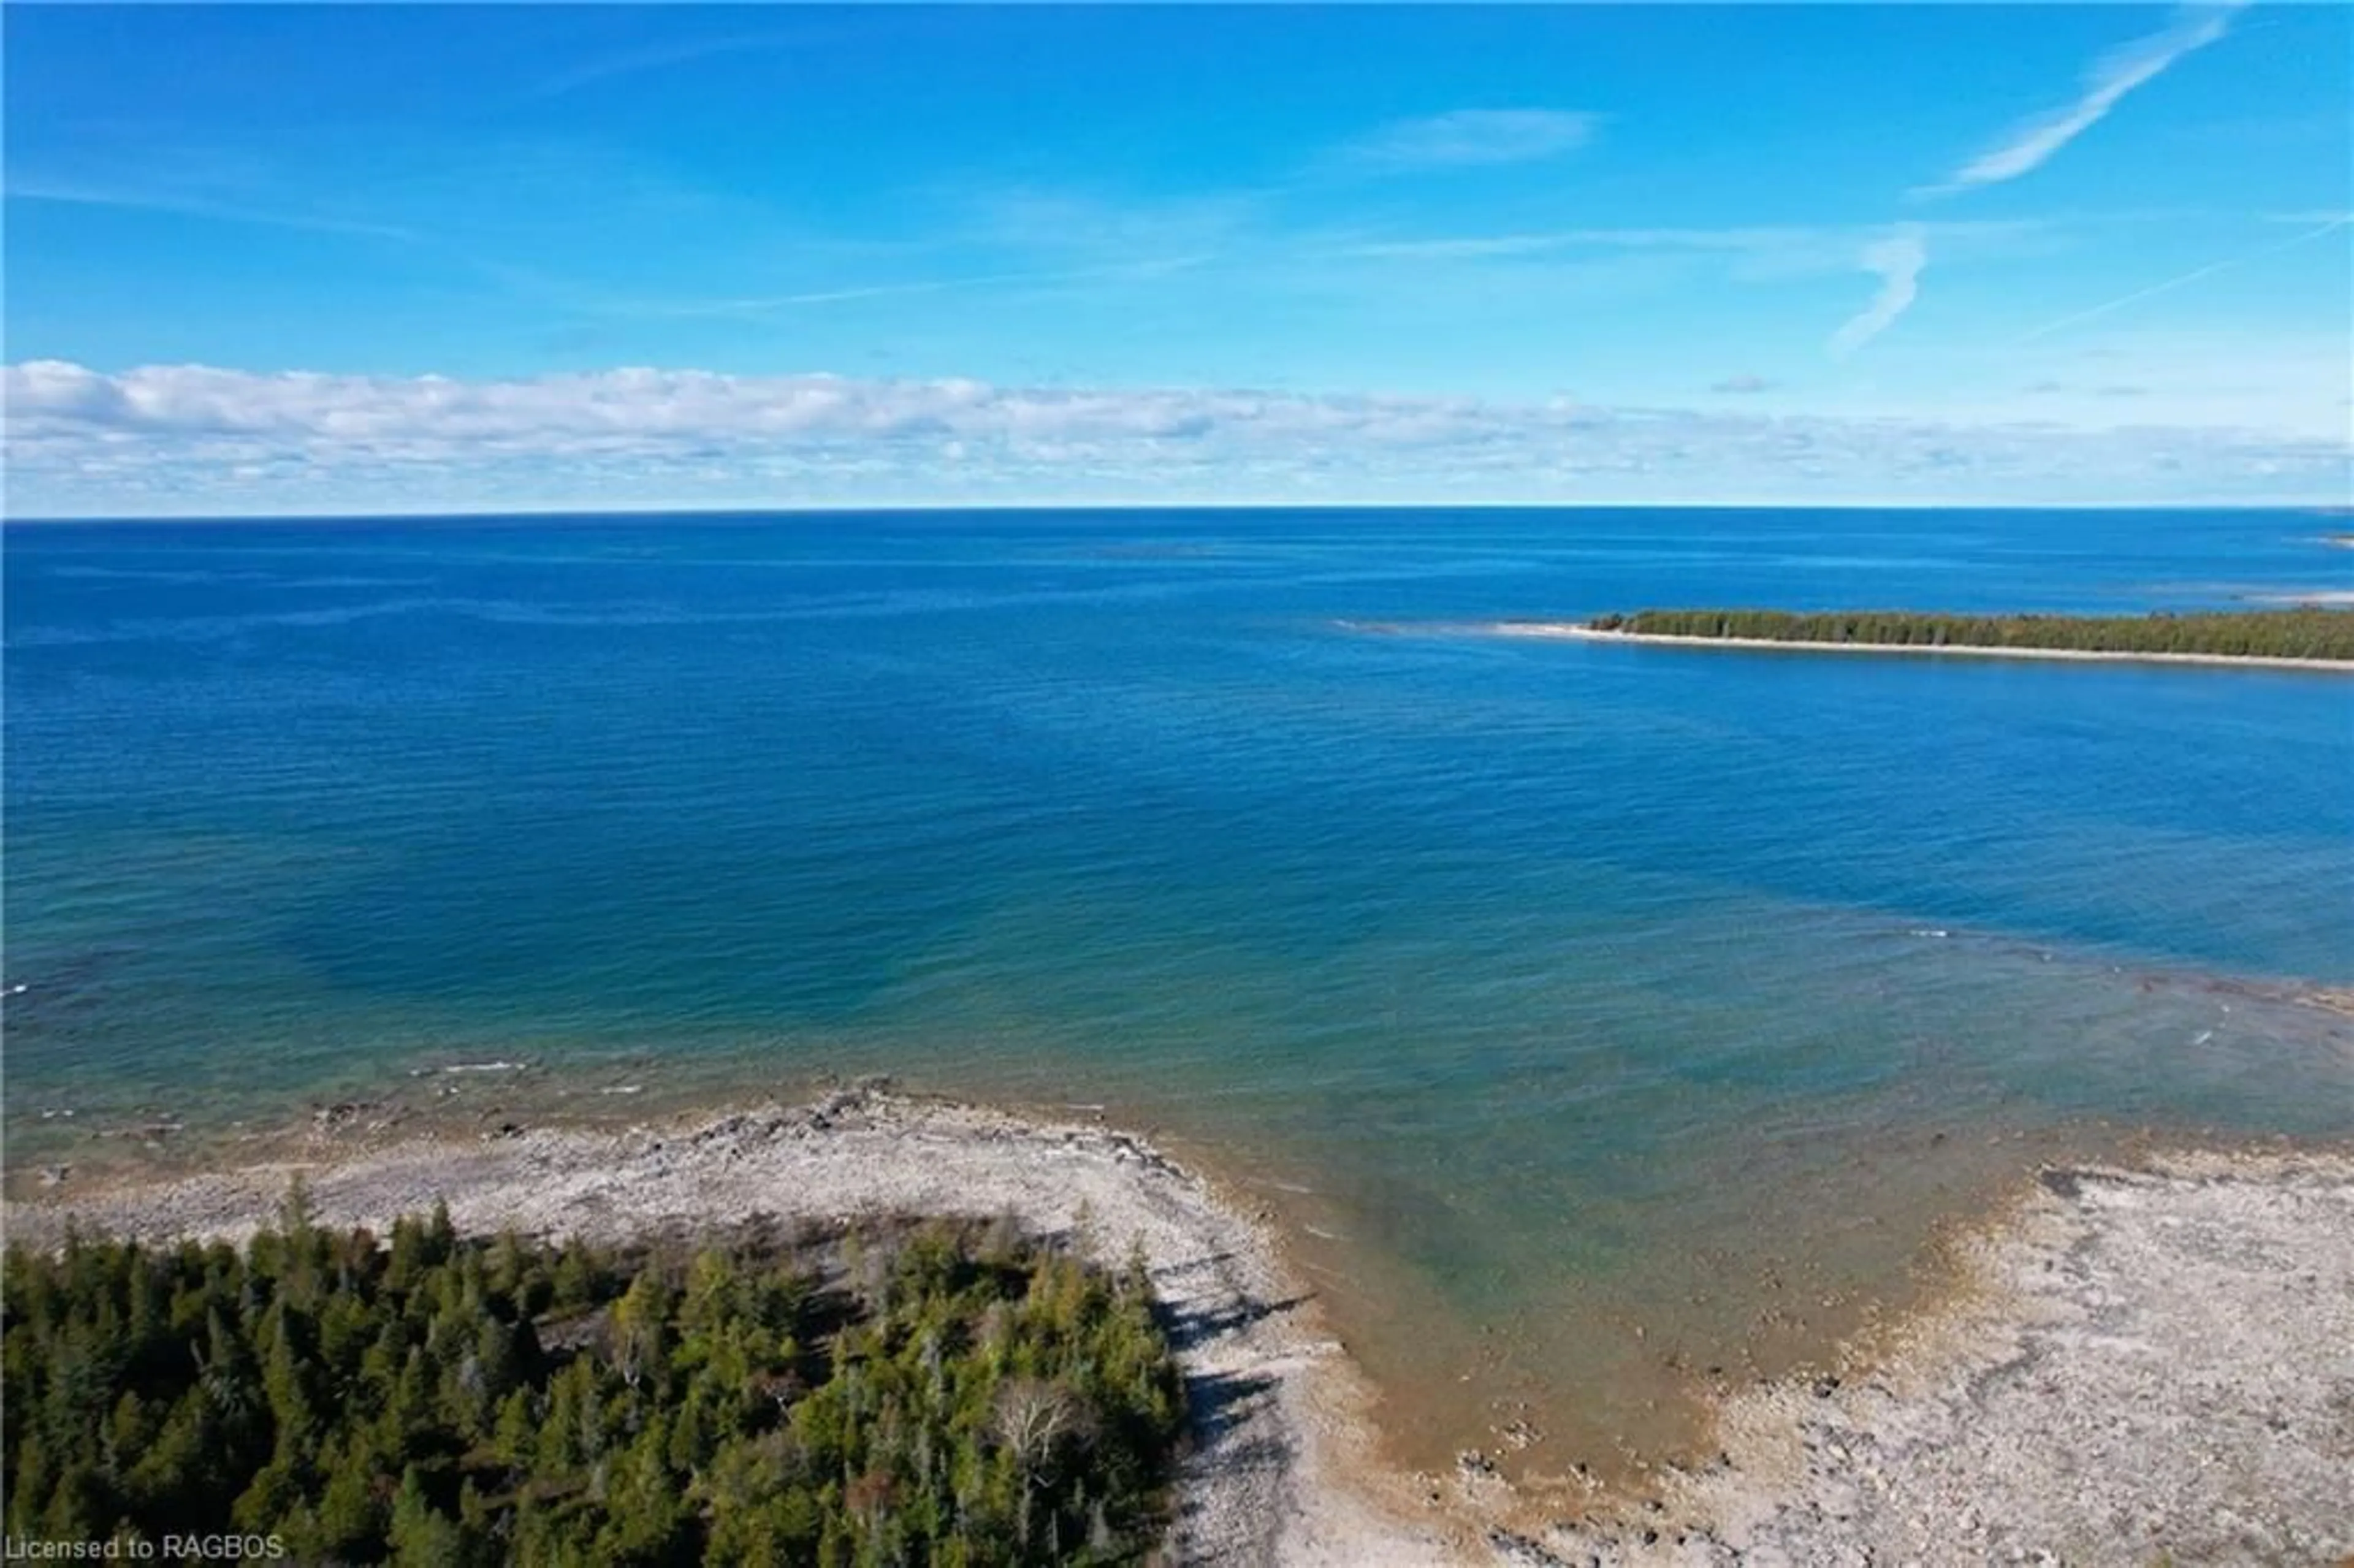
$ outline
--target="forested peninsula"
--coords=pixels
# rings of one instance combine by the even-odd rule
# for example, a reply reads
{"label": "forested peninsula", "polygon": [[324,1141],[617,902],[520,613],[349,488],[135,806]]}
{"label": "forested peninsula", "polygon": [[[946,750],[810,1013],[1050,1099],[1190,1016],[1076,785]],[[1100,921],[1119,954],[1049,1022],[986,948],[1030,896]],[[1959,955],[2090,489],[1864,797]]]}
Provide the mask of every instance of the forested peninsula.
{"label": "forested peninsula", "polygon": [[1573,635],[1826,648],[2041,653],[2063,655],[2316,662],[2354,662],[2354,610],[2314,607],[2247,611],[2161,612],[2133,617],[2050,614],[1975,615],[1886,610],[1796,611],[1745,609],[1646,609],[1628,614],[1608,614],[1581,624],[1506,623],[1499,630],[1531,635]]}
{"label": "forested peninsula", "polygon": [[313,1224],[300,1202],[245,1245],[71,1240],[58,1252],[10,1249],[5,1284],[6,1527],[17,1537],[128,1544],[200,1533],[270,1539],[297,1560],[451,1568],[510,1562],[571,1564],[1131,1563],[1157,1549],[1186,1406],[1175,1360],[1154,1317],[1141,1255],[1107,1271],[1009,1224],[871,1222],[843,1233],[747,1234],[697,1245],[604,1245],[459,1235],[444,1210],[399,1221],[387,1236]]}
{"label": "forested peninsula", "polygon": [[[803,1103],[686,1112],[628,1125],[382,1136],[387,1128],[291,1128],[203,1170],[118,1181],[77,1174],[6,1202],[5,1524],[26,1539],[105,1543],[117,1531],[259,1531],[294,1562],[595,1564],[1315,1563],[1457,1561],[1460,1528],[1395,1490],[1373,1457],[1369,1393],[1252,1209],[1129,1132],[895,1093],[869,1081]],[[301,1171],[305,1202],[288,1212],[289,1172]]]}

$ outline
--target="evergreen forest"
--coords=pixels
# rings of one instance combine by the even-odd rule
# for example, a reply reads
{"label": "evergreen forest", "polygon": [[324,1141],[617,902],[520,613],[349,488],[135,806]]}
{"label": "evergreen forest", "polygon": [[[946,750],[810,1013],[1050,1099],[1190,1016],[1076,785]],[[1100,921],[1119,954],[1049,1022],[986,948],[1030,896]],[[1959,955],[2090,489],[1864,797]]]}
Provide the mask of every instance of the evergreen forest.
{"label": "evergreen forest", "polygon": [[1180,1375],[1152,1309],[1140,1256],[1109,1271],[1000,1223],[879,1222],[787,1239],[757,1224],[725,1240],[620,1247],[458,1235],[444,1210],[398,1222],[388,1238],[311,1224],[298,1191],[279,1222],[241,1246],[188,1242],[166,1248],[79,1238],[50,1254],[11,1248],[4,1269],[5,1526],[13,1536],[85,1542],[217,1532],[271,1538],[289,1562],[468,1568],[468,1564],[987,1564],[1137,1563],[1156,1550],[1185,1416]]}
{"label": "evergreen forest", "polygon": [[1601,617],[1589,623],[1594,630],[1638,635],[1751,639],[1779,641],[1904,646],[2050,649],[2086,652],[2354,660],[2354,609],[2299,608],[2264,610],[2160,613],[2136,616],[1975,615],[1872,610],[1812,612],[1759,609],[1652,609]]}

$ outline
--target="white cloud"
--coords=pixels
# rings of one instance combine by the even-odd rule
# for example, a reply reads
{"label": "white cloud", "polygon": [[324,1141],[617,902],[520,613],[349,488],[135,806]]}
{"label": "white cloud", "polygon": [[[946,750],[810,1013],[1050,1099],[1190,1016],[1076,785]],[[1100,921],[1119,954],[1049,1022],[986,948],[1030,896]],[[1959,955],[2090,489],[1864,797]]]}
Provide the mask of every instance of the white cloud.
{"label": "white cloud", "polygon": [[1961,166],[1942,184],[1914,193],[1924,196],[1945,194],[2011,180],[2036,170],[2075,138],[2100,122],[2130,92],[2158,77],[2180,58],[2223,37],[2234,15],[2248,0],[2227,0],[2221,4],[2180,5],[2166,28],[2105,56],[2086,75],[2083,91],[2076,101],[2015,124],[1996,145]]}
{"label": "white cloud", "polygon": [[1237,440],[1358,439],[1393,445],[1467,436],[1487,417],[1473,399],[1358,396],[1320,397],[1201,390],[1104,391],[1002,388],[970,380],[858,380],[830,375],[749,376],[642,368],[499,381],[251,373],[197,366],[150,366],[111,376],[64,362],[35,360],[2,372],[12,456],[36,455],[54,445],[122,439],[264,449],[330,461],[366,457],[426,461],[512,449],[551,457],[623,450],[659,453],[686,441],[758,448],[854,443],[881,447],[909,439],[1111,443],[1193,440],[1214,433]]}
{"label": "white cloud", "polygon": [[1836,356],[1849,355],[1887,329],[1911,306],[1918,295],[1918,280],[1928,260],[1923,229],[1914,224],[1866,246],[1859,260],[1864,270],[1880,275],[1881,286],[1869,304],[1835,334],[1829,347]]}
{"label": "white cloud", "polygon": [[[612,506],[928,503],[1070,499],[1786,500],[1889,497],[2051,500],[2091,485],[2112,498],[2179,499],[2194,481],[2224,494],[2254,483],[2326,496],[2344,489],[2346,442],[2220,429],[1975,427],[1917,418],[1780,417],[1423,396],[1313,395],[1211,388],[1044,390],[963,380],[866,380],[823,375],[748,376],[644,368],[499,381],[246,372],[198,366],[151,366],[116,374],[41,360],[0,369],[12,506],[22,514]],[[2153,477],[2158,454],[2181,460],[2172,478]]]}
{"label": "white cloud", "polygon": [[1335,151],[1330,161],[1332,166],[1355,172],[1389,174],[1526,163],[1552,158],[1584,147],[1597,131],[1601,117],[1593,113],[1534,109],[1465,110],[1390,123]]}

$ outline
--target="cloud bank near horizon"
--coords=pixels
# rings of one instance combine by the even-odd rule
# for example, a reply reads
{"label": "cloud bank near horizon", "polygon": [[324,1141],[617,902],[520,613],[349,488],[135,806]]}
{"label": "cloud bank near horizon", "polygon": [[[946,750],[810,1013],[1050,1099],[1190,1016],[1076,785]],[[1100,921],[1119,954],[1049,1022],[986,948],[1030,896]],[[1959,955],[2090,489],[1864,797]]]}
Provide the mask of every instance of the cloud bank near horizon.
{"label": "cloud bank near horizon", "polygon": [[2232,429],[1793,416],[1450,397],[1191,388],[1079,389],[1003,387],[970,380],[881,380],[823,375],[750,376],[646,368],[482,381],[155,366],[111,374],[59,360],[0,366],[14,512],[21,515],[576,505],[953,503],[959,500],[1463,500],[1976,499],[2019,502],[2234,495],[2326,499],[2346,493],[2349,443]]}

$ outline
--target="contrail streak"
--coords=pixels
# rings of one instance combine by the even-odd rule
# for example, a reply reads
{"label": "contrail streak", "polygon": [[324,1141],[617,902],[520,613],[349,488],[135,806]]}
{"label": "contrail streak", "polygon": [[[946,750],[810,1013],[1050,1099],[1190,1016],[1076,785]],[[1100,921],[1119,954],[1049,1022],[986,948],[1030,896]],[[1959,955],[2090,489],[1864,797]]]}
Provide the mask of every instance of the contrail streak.
{"label": "contrail streak", "polygon": [[2009,346],[2019,346],[2232,269],[2290,249],[2348,227],[2354,218],[2338,217],[2285,241],[2243,255],[2211,263],[2181,275],[2040,326],[2011,341]]}

